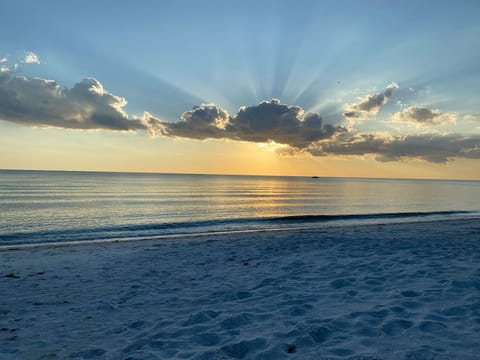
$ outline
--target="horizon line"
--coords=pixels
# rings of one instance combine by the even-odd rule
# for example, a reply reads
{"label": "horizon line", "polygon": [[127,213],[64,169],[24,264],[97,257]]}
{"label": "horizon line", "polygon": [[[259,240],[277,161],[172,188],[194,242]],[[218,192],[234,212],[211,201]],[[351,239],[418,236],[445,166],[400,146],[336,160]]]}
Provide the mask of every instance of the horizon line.
{"label": "horizon line", "polygon": [[479,182],[480,179],[443,178],[421,178],[399,177],[373,177],[351,176],[333,176],[311,175],[286,175],[264,174],[247,174],[225,173],[200,173],[178,172],[165,172],[143,171],[120,171],[98,170],[74,170],[52,169],[24,169],[16,168],[14,169],[0,168],[0,171],[25,171],[48,172],[59,172],[82,173],[92,173],[115,174],[127,174],[150,175],[185,175],[208,176],[232,176],[241,177],[239,176],[248,177],[268,177],[307,178],[330,179],[348,179],[371,180],[413,180],[436,181],[460,181]]}

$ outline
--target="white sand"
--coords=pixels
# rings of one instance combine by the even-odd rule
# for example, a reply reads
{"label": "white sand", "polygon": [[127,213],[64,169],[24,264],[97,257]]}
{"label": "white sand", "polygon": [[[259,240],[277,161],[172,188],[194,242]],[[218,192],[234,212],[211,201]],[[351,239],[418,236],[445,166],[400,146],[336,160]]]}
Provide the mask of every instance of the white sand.
{"label": "white sand", "polygon": [[289,359],[480,359],[480,220],[362,226],[303,232],[272,232],[193,238],[0,251],[0,359],[89,359],[93,358],[120,359]]}

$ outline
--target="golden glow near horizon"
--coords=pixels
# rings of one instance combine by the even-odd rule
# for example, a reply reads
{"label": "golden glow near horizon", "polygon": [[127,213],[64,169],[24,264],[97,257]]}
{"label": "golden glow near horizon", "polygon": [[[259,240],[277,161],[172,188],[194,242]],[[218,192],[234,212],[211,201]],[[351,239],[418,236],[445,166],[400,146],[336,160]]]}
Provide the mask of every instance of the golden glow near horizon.
{"label": "golden glow near horizon", "polygon": [[2,144],[7,151],[0,152],[0,168],[7,169],[69,170],[102,171],[188,173],[306,176],[361,177],[479,179],[480,173],[477,160],[458,159],[447,164],[435,164],[417,160],[389,162],[381,162],[363,157],[314,157],[310,156],[286,157],[274,153],[280,145],[272,143],[262,144],[216,140],[203,141],[165,138],[150,138],[133,133],[115,133],[99,131],[88,132],[74,130],[30,128],[12,125],[17,136],[8,137]]}

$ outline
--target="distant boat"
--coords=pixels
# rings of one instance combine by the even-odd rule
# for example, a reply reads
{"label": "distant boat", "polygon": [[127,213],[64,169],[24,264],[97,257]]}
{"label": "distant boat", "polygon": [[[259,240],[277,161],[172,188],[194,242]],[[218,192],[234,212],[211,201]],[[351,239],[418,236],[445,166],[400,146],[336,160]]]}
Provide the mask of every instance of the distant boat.
{"label": "distant boat", "polygon": [[318,179],[320,177],[316,176],[312,176],[311,178]]}

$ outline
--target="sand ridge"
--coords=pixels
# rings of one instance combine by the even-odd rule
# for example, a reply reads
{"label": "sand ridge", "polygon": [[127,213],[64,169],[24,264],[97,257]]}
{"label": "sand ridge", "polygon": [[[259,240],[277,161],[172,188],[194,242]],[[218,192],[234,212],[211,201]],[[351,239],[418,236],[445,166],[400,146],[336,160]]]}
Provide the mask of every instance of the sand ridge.
{"label": "sand ridge", "polygon": [[480,230],[478,219],[473,220],[361,226],[304,231],[265,232],[213,237],[115,244],[100,244],[55,248],[39,248],[0,252],[0,358],[11,359],[164,359],[168,358],[193,359],[476,359],[480,350]]}

